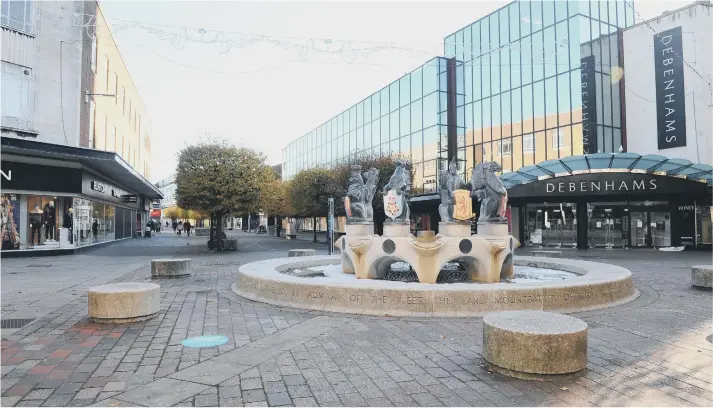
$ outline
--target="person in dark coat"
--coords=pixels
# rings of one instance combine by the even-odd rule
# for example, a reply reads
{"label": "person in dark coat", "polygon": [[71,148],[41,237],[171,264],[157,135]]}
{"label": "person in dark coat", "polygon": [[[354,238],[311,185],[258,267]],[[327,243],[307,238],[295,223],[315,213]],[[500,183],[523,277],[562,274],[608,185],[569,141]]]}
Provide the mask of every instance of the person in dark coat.
{"label": "person in dark coat", "polygon": [[188,220],[186,220],[183,224],[184,229],[188,237],[190,234],[192,226]]}

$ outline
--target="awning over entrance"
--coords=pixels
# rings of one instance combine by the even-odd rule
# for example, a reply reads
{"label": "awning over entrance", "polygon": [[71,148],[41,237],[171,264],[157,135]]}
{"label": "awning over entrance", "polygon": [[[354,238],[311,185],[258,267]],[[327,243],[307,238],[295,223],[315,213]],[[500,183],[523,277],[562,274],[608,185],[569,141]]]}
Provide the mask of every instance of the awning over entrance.
{"label": "awning over entrance", "polygon": [[11,155],[43,158],[78,163],[92,170],[132,191],[144,195],[150,199],[158,199],[163,198],[162,193],[151,183],[115,153],[90,149],[74,147],[6,137],[1,137],[2,155]]}
{"label": "awning over entrance", "polygon": [[503,174],[501,179],[506,188],[510,188],[536,181],[566,176],[607,172],[645,174],[674,177],[707,183],[710,187],[713,183],[713,167],[706,164],[697,164],[685,159],[670,159],[660,155],[642,155],[634,153],[598,153],[586,155],[570,156],[559,159],[548,160],[535,165],[526,166],[516,171]]}

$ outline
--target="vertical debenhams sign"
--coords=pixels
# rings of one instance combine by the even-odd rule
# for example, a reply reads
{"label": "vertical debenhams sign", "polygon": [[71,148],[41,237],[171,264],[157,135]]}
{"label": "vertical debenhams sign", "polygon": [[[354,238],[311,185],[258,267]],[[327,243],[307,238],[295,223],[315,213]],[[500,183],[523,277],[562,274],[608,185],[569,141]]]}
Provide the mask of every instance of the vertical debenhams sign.
{"label": "vertical debenhams sign", "polygon": [[655,75],[658,137],[658,149],[667,149],[686,145],[685,104],[682,35],[681,26],[654,35]]}
{"label": "vertical debenhams sign", "polygon": [[584,154],[598,153],[597,138],[597,129],[596,100],[594,56],[587,56],[581,59],[581,87],[582,109],[583,147]]}

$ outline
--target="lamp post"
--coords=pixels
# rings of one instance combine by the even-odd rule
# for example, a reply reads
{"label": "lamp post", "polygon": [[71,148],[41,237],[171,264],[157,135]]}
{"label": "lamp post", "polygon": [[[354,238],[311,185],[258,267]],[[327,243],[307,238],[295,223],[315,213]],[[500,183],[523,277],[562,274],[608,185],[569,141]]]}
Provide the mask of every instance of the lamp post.
{"label": "lamp post", "polygon": [[328,251],[329,255],[333,255],[334,249],[334,201],[334,197],[329,197],[328,200],[329,211],[328,214],[328,230],[327,237]]}

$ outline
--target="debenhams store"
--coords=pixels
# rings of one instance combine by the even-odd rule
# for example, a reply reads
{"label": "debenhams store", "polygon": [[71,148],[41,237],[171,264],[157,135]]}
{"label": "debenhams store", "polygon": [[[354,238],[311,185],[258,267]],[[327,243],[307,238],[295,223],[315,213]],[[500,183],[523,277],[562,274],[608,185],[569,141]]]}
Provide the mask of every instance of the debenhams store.
{"label": "debenhams store", "polygon": [[504,174],[501,179],[508,189],[513,234],[526,246],[575,247],[580,248],[603,247],[655,247],[684,246],[694,248],[711,248],[711,184],[713,167],[703,164],[695,164],[683,159],[671,159],[658,155],[641,155],[633,153],[610,154],[606,153],[567,157],[543,162],[537,165],[524,167],[517,171]]}

